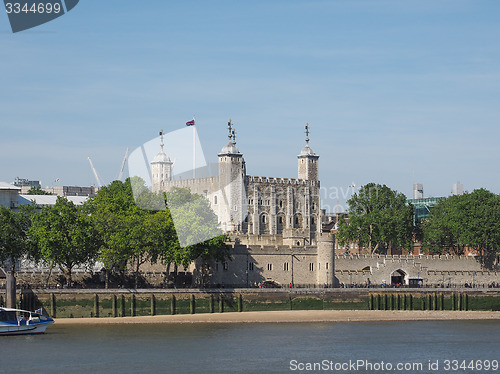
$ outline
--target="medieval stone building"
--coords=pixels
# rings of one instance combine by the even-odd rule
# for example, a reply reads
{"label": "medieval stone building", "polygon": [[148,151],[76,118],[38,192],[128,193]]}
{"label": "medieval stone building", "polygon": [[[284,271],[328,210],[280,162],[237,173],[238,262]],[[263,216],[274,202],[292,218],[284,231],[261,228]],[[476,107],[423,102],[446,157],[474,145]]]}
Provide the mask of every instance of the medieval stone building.
{"label": "medieval stone building", "polygon": [[218,155],[218,176],[177,180],[172,179],[172,162],[163,149],[163,139],[160,144],[161,149],[151,164],[153,192],[167,191],[173,187],[188,187],[192,192],[206,197],[219,220],[220,228],[232,238],[232,261],[222,264],[213,264],[211,271],[211,283],[218,284],[246,286],[270,279],[281,284],[291,284],[316,285],[333,284],[334,264],[333,242],[331,234],[321,232],[320,186],[318,168],[319,156],[309,147],[309,126],[306,125],[306,143],[298,156],[298,178],[268,177],[247,175],[245,161],[243,155],[236,146],[236,141],[231,122],[228,122],[229,140]]}

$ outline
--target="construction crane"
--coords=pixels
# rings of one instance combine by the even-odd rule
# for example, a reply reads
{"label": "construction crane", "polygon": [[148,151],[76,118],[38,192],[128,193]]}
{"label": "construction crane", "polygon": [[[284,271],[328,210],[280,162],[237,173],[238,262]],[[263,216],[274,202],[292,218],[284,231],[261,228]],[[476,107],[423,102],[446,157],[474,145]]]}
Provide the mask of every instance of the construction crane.
{"label": "construction crane", "polygon": [[99,189],[100,188],[102,187],[102,184],[96,170],[93,165],[92,161],[90,157],[88,157],[88,160],[89,162],[94,175]]}
{"label": "construction crane", "polygon": [[118,180],[121,181],[128,156],[129,152],[129,148],[127,148],[126,151],[125,155],[122,162],[121,168],[119,173]]}

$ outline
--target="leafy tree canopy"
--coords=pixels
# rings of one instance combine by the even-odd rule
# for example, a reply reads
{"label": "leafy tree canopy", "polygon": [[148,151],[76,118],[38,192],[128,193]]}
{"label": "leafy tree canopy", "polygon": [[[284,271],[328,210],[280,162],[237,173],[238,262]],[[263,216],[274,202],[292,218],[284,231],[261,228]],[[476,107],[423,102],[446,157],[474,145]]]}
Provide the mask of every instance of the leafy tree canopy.
{"label": "leafy tree canopy", "polygon": [[72,271],[75,266],[87,264],[95,260],[98,248],[97,236],[89,216],[83,208],[77,206],[63,197],[58,197],[55,206],[44,206],[40,212],[34,215],[32,224],[29,233],[36,241],[41,252],[42,257],[51,267],[58,266],[65,274],[69,283],[72,281]]}
{"label": "leafy tree canopy", "polygon": [[460,196],[453,196],[439,201],[437,205],[433,207],[428,218],[422,222],[423,240],[423,249],[433,253],[442,253],[447,250],[457,254],[462,254],[465,248],[475,249],[479,253],[481,260],[486,266],[491,267],[500,248],[500,196],[483,189],[478,189]]}
{"label": "leafy tree canopy", "polygon": [[0,264],[4,263],[8,261],[10,265],[10,270],[14,272],[16,262],[26,256],[34,254],[27,232],[29,227],[29,208],[25,208],[19,212],[15,212],[3,206],[0,206]]}
{"label": "leafy tree canopy", "polygon": [[41,187],[32,187],[28,190],[27,195],[53,195],[53,194],[48,192],[41,189]]}
{"label": "leafy tree canopy", "polygon": [[361,246],[368,248],[371,253],[378,252],[384,252],[392,248],[411,248],[413,231],[413,207],[406,204],[406,196],[391,189],[385,185],[370,183],[364,186],[347,201],[348,207],[348,222],[344,219],[340,219],[337,236],[340,245],[345,245],[352,242],[356,242]]}
{"label": "leafy tree canopy", "polygon": [[143,180],[139,178],[132,178],[124,182],[116,181],[101,189],[96,196],[85,204],[85,209],[91,218],[98,233],[100,246],[99,257],[107,269],[117,268],[124,271],[128,264],[133,266],[137,283],[140,265],[148,261],[155,263],[159,261],[169,268],[171,264],[187,267],[198,258],[206,261],[213,259],[222,261],[228,258],[228,248],[225,244],[226,238],[218,228],[217,217],[211,209],[207,200],[201,196],[192,193],[187,189],[174,188],[170,193],[153,194],[147,189]]}

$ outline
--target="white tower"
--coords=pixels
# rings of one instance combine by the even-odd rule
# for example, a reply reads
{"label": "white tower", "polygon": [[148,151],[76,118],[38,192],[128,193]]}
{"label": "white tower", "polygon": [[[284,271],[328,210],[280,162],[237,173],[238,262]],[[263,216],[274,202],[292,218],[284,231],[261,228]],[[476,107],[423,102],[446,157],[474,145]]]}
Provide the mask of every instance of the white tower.
{"label": "white tower", "polygon": [[152,191],[155,193],[163,190],[166,182],[171,180],[172,176],[173,163],[164,151],[163,130],[161,130],[160,133],[161,140],[160,144],[161,150],[155,157],[151,163],[152,167]]}

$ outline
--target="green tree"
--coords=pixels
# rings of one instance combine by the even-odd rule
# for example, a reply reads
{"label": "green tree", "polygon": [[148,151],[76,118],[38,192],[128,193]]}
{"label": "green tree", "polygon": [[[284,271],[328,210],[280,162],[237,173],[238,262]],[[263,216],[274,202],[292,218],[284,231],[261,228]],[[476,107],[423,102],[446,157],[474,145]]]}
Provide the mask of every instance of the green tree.
{"label": "green tree", "polygon": [[455,254],[463,254],[466,248],[475,249],[479,255],[480,261],[488,268],[492,267],[500,248],[500,196],[483,189],[479,189],[460,196],[453,196],[442,200],[432,209],[428,218],[422,223],[423,235],[423,249],[433,253],[442,253],[446,251],[450,251]]}
{"label": "green tree", "polygon": [[186,268],[199,259],[199,268],[202,285],[208,281],[208,273],[210,261],[217,261],[222,262],[230,258],[229,249],[226,243],[228,237],[222,233],[218,226],[218,218],[210,207],[208,200],[200,195],[191,193],[187,188],[174,188],[165,195],[173,226],[177,239],[166,248],[168,256],[162,256],[162,261],[167,267],[167,273],[169,273],[170,264],[174,264],[174,274],[177,275],[177,270],[180,265]]}
{"label": "green tree", "polygon": [[39,214],[35,214],[29,233],[36,241],[41,253],[42,258],[48,263],[50,267],[58,266],[64,273],[70,285],[72,282],[72,272],[74,267],[92,263],[96,258],[98,247],[97,234],[91,222],[90,218],[82,208],[77,206],[63,197],[58,197],[55,206],[44,206]]}
{"label": "green tree", "polygon": [[406,195],[392,190],[385,185],[370,183],[364,186],[347,201],[348,207],[348,222],[342,218],[339,223],[337,237],[340,244],[345,245],[352,242],[356,242],[361,246],[367,247],[370,253],[379,252],[385,252],[394,248],[410,249],[412,244],[413,228],[413,207],[406,204]]}
{"label": "green tree", "polygon": [[27,195],[52,195],[54,194],[45,191],[40,188],[42,187],[32,187],[28,190]]}
{"label": "green tree", "polygon": [[108,289],[110,271],[119,270],[123,276],[129,256],[126,233],[129,228],[130,220],[125,218],[129,216],[137,209],[133,197],[129,178],[125,182],[117,181],[112,182],[109,186],[102,187],[94,198],[88,200],[84,205],[84,209],[91,218],[93,225],[97,232],[99,250],[98,259],[103,262],[104,267],[106,271],[105,285]]}
{"label": "green tree", "polygon": [[9,264],[9,270],[14,274],[15,270],[15,266],[18,261],[27,256],[34,256],[35,253],[29,239],[28,232],[30,224],[29,216],[30,212],[26,209],[19,212],[15,212],[3,206],[0,206],[0,264],[8,262]]}
{"label": "green tree", "polygon": [[[129,265],[134,271],[136,288],[138,284],[140,266],[147,262],[155,263],[160,261],[165,267],[168,275],[173,264],[175,275],[179,266],[188,267],[198,258],[205,264],[211,259],[223,260],[229,257],[228,248],[225,244],[226,236],[222,235],[218,227],[217,217],[211,209],[207,200],[199,195],[193,194],[187,189],[174,188],[170,193],[153,194],[147,189],[143,180],[136,177],[123,182],[116,181],[101,189],[96,196],[85,204],[85,209],[90,216],[98,232],[100,244],[99,259],[103,262],[106,269],[119,269],[123,276]],[[179,240],[178,234],[182,235],[182,246]]]}

